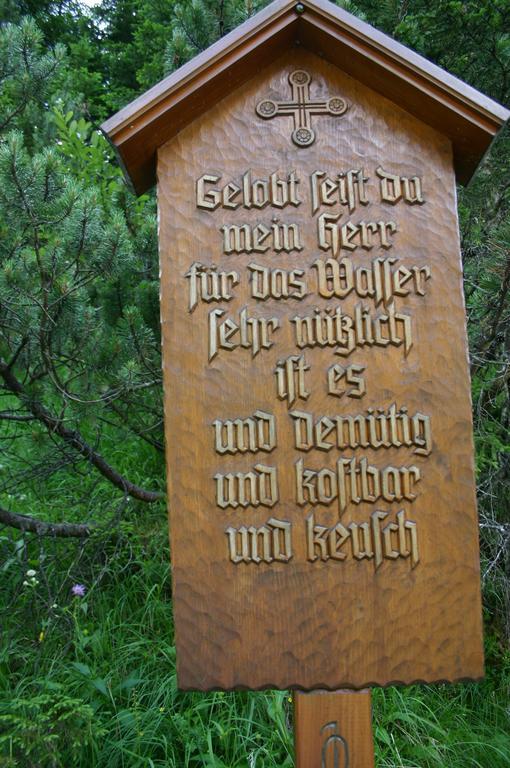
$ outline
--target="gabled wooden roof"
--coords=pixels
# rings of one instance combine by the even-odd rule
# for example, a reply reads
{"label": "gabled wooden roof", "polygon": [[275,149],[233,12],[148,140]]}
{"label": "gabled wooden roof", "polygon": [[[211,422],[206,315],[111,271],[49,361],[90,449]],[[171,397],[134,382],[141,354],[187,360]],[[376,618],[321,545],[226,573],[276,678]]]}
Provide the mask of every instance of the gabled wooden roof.
{"label": "gabled wooden roof", "polygon": [[301,4],[289,0],[277,0],[136,99],[105,122],[102,129],[114,146],[137,193],[141,194],[156,183],[156,150],[231,91],[240,86],[289,47],[299,45],[319,55],[450,138],[453,145],[457,178],[462,183],[467,183],[497,132],[510,116],[508,110],[414,52],[326,0],[304,0]]}

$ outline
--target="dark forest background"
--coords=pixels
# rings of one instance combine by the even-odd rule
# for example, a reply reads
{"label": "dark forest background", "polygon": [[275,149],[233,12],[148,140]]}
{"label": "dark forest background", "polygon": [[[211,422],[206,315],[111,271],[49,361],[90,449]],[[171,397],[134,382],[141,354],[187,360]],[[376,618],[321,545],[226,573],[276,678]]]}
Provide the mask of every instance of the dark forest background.
{"label": "dark forest background", "polygon": [[[176,693],[164,486],[156,209],[154,192],[137,198],[129,190],[108,145],[97,129],[101,121],[267,4],[253,0],[104,0],[91,8],[72,0],[0,0],[0,768],[35,768],[191,766],[273,768],[292,765],[291,697],[281,692],[196,695]],[[510,763],[510,130],[503,130],[468,188],[458,190],[470,342],[488,673],[484,683],[374,691],[374,717],[378,767],[502,768]],[[510,103],[510,0],[360,0],[337,3],[509,107]]]}

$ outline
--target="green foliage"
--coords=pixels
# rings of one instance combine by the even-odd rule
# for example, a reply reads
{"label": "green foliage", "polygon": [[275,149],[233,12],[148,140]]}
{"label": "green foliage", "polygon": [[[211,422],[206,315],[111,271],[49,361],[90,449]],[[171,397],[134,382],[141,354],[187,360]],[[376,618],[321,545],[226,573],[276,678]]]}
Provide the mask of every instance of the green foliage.
{"label": "green foliage", "polygon": [[405,689],[391,688],[374,692],[374,716],[376,744],[378,749],[377,765],[386,768],[404,767],[409,768],[445,768],[486,767],[505,768],[510,757],[510,746],[507,733],[509,719],[505,704],[507,694],[505,687],[510,680],[506,677],[501,688],[490,683],[449,686],[412,687]]}
{"label": "green foliage", "polygon": [[[47,564],[41,564],[37,542],[26,540],[22,547],[22,555],[10,567],[10,588],[0,596],[2,609],[10,605],[6,635],[13,639],[0,650],[0,712],[12,712],[10,701],[21,702],[12,719],[5,720],[4,759],[18,758],[20,767],[29,768],[23,750],[39,741],[39,750],[33,747],[34,766],[63,766],[77,768],[136,766],[240,766],[291,767],[292,734],[289,725],[289,702],[285,693],[249,694],[183,694],[177,691],[172,625],[167,532],[163,507],[144,511],[136,526],[123,524],[117,541],[96,538],[80,548],[80,563],[77,567],[73,545],[58,541]],[[18,724],[25,715],[24,701],[54,694],[76,701],[76,717],[70,724],[69,740],[56,721],[38,731],[35,727],[26,733]],[[84,598],[73,597],[70,590],[78,569],[87,591]],[[72,736],[83,727],[84,736],[79,754],[73,753]],[[22,586],[28,580],[27,563],[36,570],[35,585]],[[66,493],[61,485],[60,498]]]}
{"label": "green foliage", "polygon": [[166,71],[172,71],[240,24],[267,4],[269,0],[223,0],[219,2],[212,0],[189,0],[175,5],[172,35],[167,45],[165,53]]}
{"label": "green foliage", "polygon": [[[29,339],[18,359],[26,372],[51,366],[53,377],[50,387],[57,379],[64,391],[71,392],[65,381],[69,362],[73,360],[73,392],[79,395],[81,381],[90,383],[92,350],[101,346],[103,333],[110,333],[97,322],[98,310],[89,300],[87,288],[97,280],[114,279],[136,265],[124,218],[119,211],[113,211],[106,220],[94,186],[86,188],[78,181],[65,173],[55,151],[47,149],[30,157],[20,134],[10,134],[0,150],[0,207],[5,217],[2,222],[5,235],[0,246],[0,257],[4,266],[0,275],[1,316],[5,330],[0,339],[1,354],[8,359],[24,340]],[[15,217],[17,228],[9,227],[10,217]],[[37,341],[33,336],[33,328],[39,329]]]}
{"label": "green foliage", "polygon": [[510,78],[510,4],[506,0],[408,0],[352,0],[347,9],[362,15],[368,21],[481,90],[504,103],[509,98]]}
{"label": "green foliage", "polygon": [[[48,475],[70,463],[91,454],[90,439],[99,458],[93,464],[110,481],[116,472],[101,454],[102,424],[117,425],[119,440],[125,439],[126,432],[134,432],[157,450],[161,450],[159,397],[160,379],[159,329],[153,312],[157,275],[157,246],[153,199],[147,196],[136,200],[128,190],[105,139],[83,115],[76,115],[64,105],[74,99],[59,90],[63,81],[57,69],[64,66],[63,52],[44,53],[41,35],[32,21],[25,19],[18,28],[9,24],[0,30],[0,67],[5,73],[6,88],[0,106],[4,126],[19,128],[0,135],[0,367],[4,365],[0,390],[10,409],[2,412],[10,435],[5,456],[12,468],[20,466],[19,445],[28,450],[30,442],[22,436],[34,435],[41,454],[50,451],[61,455],[47,464]],[[3,486],[0,478],[0,492],[13,483],[10,476]],[[125,481],[117,476],[117,488]],[[61,438],[55,445],[55,430]]]}
{"label": "green foliage", "polygon": [[104,116],[122,107],[136,95],[164,76],[163,52],[170,36],[174,17],[174,0],[104,0],[91,11],[95,26],[95,34],[90,34],[71,46],[71,55],[78,65],[82,67],[82,76],[85,81],[81,88],[86,93],[91,93],[86,78],[99,74],[103,83],[109,83],[93,100],[87,100],[91,116]]}
{"label": "green foliage", "polygon": [[57,151],[65,161],[65,166],[68,173],[81,181],[85,189],[96,187],[99,191],[102,207],[107,210],[112,207],[112,203],[122,191],[124,187],[121,169],[113,162],[113,153],[104,136],[98,131],[83,117],[75,118],[71,110],[65,113],[60,102],[53,107],[53,121],[56,129]]}
{"label": "green foliage", "polygon": [[[5,760],[0,757],[0,766],[26,766],[46,765],[65,768],[71,764],[75,764],[83,750],[93,746],[96,739],[101,738],[106,730],[95,725],[93,707],[80,699],[72,698],[66,695],[63,684],[45,684],[50,693],[35,693],[27,690],[25,695],[0,704],[0,750],[9,755]],[[44,680],[41,687],[45,687]]]}
{"label": "green foliage", "polygon": [[18,27],[9,23],[0,30],[0,132],[17,127],[27,127],[28,121],[33,121],[40,113],[40,108],[47,94],[49,81],[63,61],[65,49],[60,45],[47,52],[43,51],[42,35],[32,19],[25,18]]}
{"label": "green foliage", "polygon": [[25,16],[33,19],[43,34],[45,44],[51,48],[58,43],[68,44],[77,38],[85,31],[90,28],[87,22],[87,17],[84,4],[77,0],[28,0],[0,0],[0,17],[3,23],[7,22],[19,24]]}
{"label": "green foliage", "polygon": [[396,19],[397,24],[393,30],[397,37],[423,54],[492,97],[504,102],[510,98],[510,5],[507,0],[437,0],[432,4],[424,0],[415,0],[415,2],[400,3],[407,6],[407,10],[401,19]]}

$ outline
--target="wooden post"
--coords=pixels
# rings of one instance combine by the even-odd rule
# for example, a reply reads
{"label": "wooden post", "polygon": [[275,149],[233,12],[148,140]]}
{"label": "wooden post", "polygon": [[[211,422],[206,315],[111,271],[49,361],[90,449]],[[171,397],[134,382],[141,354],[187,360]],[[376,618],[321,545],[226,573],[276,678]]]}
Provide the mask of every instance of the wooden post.
{"label": "wooden post", "polygon": [[357,692],[344,690],[334,692],[316,691],[310,693],[294,692],[295,768],[375,768],[373,744],[370,689]]}

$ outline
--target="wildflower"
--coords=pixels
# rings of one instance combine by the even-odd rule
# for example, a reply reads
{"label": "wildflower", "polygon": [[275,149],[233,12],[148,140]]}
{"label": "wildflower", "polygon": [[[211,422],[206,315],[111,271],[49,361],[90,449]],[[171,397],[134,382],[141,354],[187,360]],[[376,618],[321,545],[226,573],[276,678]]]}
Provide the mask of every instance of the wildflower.
{"label": "wildflower", "polygon": [[26,574],[27,577],[32,578],[36,576],[36,571],[32,569],[31,569],[27,571]]}
{"label": "wildflower", "polygon": [[39,643],[42,643],[44,639],[45,635],[45,632],[43,631],[41,631],[38,639]]}
{"label": "wildflower", "polygon": [[71,589],[72,595],[76,597],[84,597],[85,595],[86,589],[85,585],[81,584],[74,584]]}

